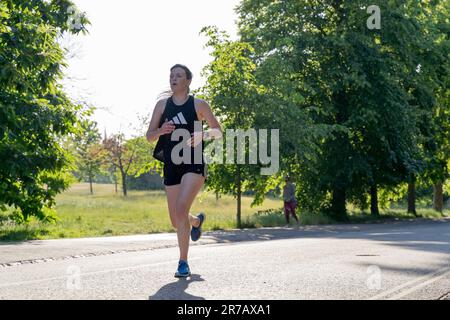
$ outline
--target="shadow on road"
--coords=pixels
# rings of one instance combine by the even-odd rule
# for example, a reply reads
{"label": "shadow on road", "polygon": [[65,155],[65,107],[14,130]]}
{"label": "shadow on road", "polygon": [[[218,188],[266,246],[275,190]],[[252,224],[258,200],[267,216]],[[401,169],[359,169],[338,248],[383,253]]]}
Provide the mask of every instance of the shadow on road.
{"label": "shadow on road", "polygon": [[203,237],[212,239],[217,243],[236,243],[246,241],[281,240],[308,238],[316,238],[331,239],[335,238],[344,239],[355,239],[359,238],[367,240],[373,240],[385,242],[388,245],[408,247],[412,249],[430,251],[447,252],[450,245],[450,229],[446,229],[449,233],[431,232],[422,234],[416,229],[411,230],[410,227],[415,227],[421,230],[428,230],[441,227],[446,228],[450,227],[450,219],[442,219],[440,220],[421,220],[401,221],[385,223],[369,224],[343,224],[315,226],[305,226],[285,228],[267,228],[236,230],[218,231],[211,231],[205,232]]}
{"label": "shadow on road", "polygon": [[361,260],[360,265],[366,266],[377,265],[383,269],[401,274],[405,272],[421,275],[427,274],[437,269],[450,266],[450,218],[436,220],[424,219],[416,219],[409,221],[398,221],[386,223],[368,224],[352,224],[313,226],[305,226],[289,228],[266,228],[228,231],[224,232],[206,232],[204,236],[213,239],[218,243],[226,243],[230,244],[247,241],[261,241],[297,239],[339,239],[344,240],[356,239],[377,241],[387,247],[404,249],[444,254],[442,258],[426,268],[409,268],[407,263],[401,268],[396,268],[378,263],[378,257],[384,254],[384,252],[366,252],[365,246],[361,245],[361,250],[357,255]]}
{"label": "shadow on road", "polygon": [[185,292],[191,282],[204,281],[199,274],[193,274],[187,278],[181,278],[171,283],[165,285],[158,290],[153,296],[149,296],[149,300],[205,300],[205,298],[192,295]]}

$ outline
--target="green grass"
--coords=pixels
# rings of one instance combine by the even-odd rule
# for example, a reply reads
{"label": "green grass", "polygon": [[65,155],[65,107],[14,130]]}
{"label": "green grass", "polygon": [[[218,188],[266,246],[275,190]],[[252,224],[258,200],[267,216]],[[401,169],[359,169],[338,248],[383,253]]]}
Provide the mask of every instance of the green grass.
{"label": "green grass", "polygon": [[[164,191],[130,191],[127,197],[123,197],[121,193],[115,194],[113,185],[102,184],[94,185],[94,195],[89,194],[88,184],[75,184],[66,192],[57,196],[56,201],[56,208],[60,221],[54,224],[42,223],[32,218],[28,225],[17,225],[12,221],[8,219],[8,213],[0,213],[0,240],[19,240],[105,236],[167,232],[173,232],[168,213],[166,196]],[[230,196],[223,196],[216,202],[215,195],[201,192],[194,202],[190,213],[205,211],[208,215],[204,230],[214,230],[235,228],[236,200]],[[252,197],[242,197],[242,220],[245,220],[259,210],[264,210],[281,207],[281,202],[275,199],[267,199],[262,206],[250,208]]]}
{"label": "green grass", "polygon": [[[31,219],[30,224],[16,225],[9,217],[9,213],[0,213],[0,240],[18,240],[87,237],[139,234],[143,234],[174,231],[170,223],[164,191],[130,191],[126,198],[119,194],[114,194],[114,185],[100,184],[94,184],[94,195],[89,194],[88,184],[75,184],[66,192],[57,196],[56,201],[56,208],[60,221],[54,224],[44,223]],[[204,226],[204,230],[223,230],[236,228],[236,200],[230,196],[222,196],[217,202],[214,195],[201,192],[195,201],[191,209],[192,213],[203,211],[207,212],[207,222]],[[267,198],[261,206],[250,208],[252,198],[243,196],[242,201],[242,227],[247,228],[285,226],[285,221],[282,209],[282,202],[278,199]],[[407,219],[415,217],[405,213],[405,209],[392,209],[381,212],[381,217],[376,218],[365,212],[361,212],[349,207],[350,212],[349,217],[351,223],[373,222],[393,218]],[[301,212],[301,224],[307,225],[332,224],[336,222],[324,214],[316,214]],[[439,218],[440,214],[431,209],[418,209],[418,214],[423,217],[432,218]],[[445,214],[449,214],[448,209]]]}

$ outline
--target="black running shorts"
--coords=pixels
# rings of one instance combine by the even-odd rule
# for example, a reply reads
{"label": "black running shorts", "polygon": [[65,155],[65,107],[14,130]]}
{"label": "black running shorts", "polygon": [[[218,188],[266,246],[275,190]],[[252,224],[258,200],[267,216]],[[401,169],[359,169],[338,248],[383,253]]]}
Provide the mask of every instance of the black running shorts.
{"label": "black running shorts", "polygon": [[188,164],[182,163],[178,165],[173,164],[165,162],[163,167],[164,179],[164,185],[169,186],[180,184],[182,177],[185,173],[191,172],[195,173],[200,174],[206,178],[207,176],[207,164],[204,163],[200,164]]}

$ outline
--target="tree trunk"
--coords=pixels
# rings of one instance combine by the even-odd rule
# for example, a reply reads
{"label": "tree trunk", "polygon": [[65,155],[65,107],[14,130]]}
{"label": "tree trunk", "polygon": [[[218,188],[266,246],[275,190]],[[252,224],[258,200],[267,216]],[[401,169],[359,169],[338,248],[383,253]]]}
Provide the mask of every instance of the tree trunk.
{"label": "tree trunk", "polygon": [[377,186],[376,184],[372,184],[370,188],[371,204],[370,211],[371,209],[371,214],[374,216],[379,216],[378,200],[377,193]]}
{"label": "tree trunk", "polygon": [[219,197],[219,193],[217,192],[215,192],[216,205],[218,203]]}
{"label": "tree trunk", "polygon": [[126,178],[126,175],[122,168],[120,168],[122,178],[122,182],[123,194],[126,198],[127,195]]}
{"label": "tree trunk", "polygon": [[442,182],[437,182],[433,187],[433,209],[441,213],[443,212],[443,186]]}
{"label": "tree trunk", "polygon": [[113,164],[112,171],[112,175],[115,187],[115,193],[117,196],[118,190],[118,183],[116,173],[117,167],[114,165]]}
{"label": "tree trunk", "polygon": [[341,221],[346,221],[347,219],[346,206],[346,190],[343,188],[336,187],[333,189],[332,200],[331,211],[332,215],[336,220]]}
{"label": "tree trunk", "polygon": [[415,178],[413,175],[408,184],[408,206],[407,211],[408,213],[412,213],[415,215],[417,215],[415,204],[416,193],[415,192]]}
{"label": "tree trunk", "polygon": [[[332,186],[332,194],[331,215],[338,221],[348,221],[346,209],[346,189],[348,181],[348,173],[343,170],[339,170],[339,172],[334,173],[337,175]],[[348,161],[348,156],[352,153],[349,140],[347,135],[343,133],[335,133],[335,140],[332,145],[332,150],[333,162],[338,163],[343,163]],[[343,90],[340,90],[332,95],[332,99],[337,111],[336,116],[336,124],[343,124],[348,120],[349,116],[347,93]],[[341,3],[341,0],[335,0],[335,8],[338,15],[338,20],[337,24],[340,25],[343,17],[343,12],[340,7]]]}
{"label": "tree trunk", "polygon": [[93,191],[92,180],[92,176],[93,175],[89,174],[89,178],[90,190],[90,194],[93,195]]}
{"label": "tree trunk", "polygon": [[237,228],[241,228],[242,224],[241,223],[241,182],[240,169],[238,165],[237,166],[237,185],[236,183],[237,189]]}

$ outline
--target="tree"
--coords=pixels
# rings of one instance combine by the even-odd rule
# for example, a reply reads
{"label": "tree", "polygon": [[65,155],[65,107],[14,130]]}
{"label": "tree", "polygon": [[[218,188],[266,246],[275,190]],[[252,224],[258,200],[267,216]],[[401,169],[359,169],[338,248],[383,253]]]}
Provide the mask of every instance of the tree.
{"label": "tree", "polygon": [[[430,108],[427,92],[433,85],[432,81],[423,81],[422,75],[415,72],[419,64],[428,65],[422,58],[423,49],[428,43],[423,21],[415,16],[410,6],[402,5],[401,1],[383,1],[379,4],[382,14],[382,25],[380,30],[367,28],[367,2],[356,0],[351,1],[331,0],[326,1],[308,0],[300,2],[243,0],[239,7],[239,31],[243,41],[249,42],[255,50],[255,58],[261,69],[268,64],[274,65],[273,60],[280,61],[274,75],[285,74],[282,79],[289,79],[296,94],[304,98],[299,100],[296,107],[307,111],[314,124],[323,128],[322,135],[318,135],[319,152],[312,158],[307,166],[299,166],[300,186],[310,199],[319,200],[321,208],[338,220],[346,220],[346,204],[348,200],[366,202],[368,191],[371,199],[371,210],[374,215],[378,214],[378,187],[392,187],[419,172],[421,163],[419,155],[417,116],[420,108]],[[268,87],[277,81],[278,77],[258,78],[258,83]],[[412,91],[418,82],[423,90],[417,96]]]}
{"label": "tree", "polygon": [[[136,151],[136,157],[131,165],[129,174],[135,178],[150,179],[150,175],[159,174],[162,178],[163,174],[163,163],[152,156],[155,147],[157,143],[157,140],[149,143],[143,131],[142,133],[142,128],[148,128],[152,114],[150,113],[146,115],[138,117],[138,126],[135,130],[139,136],[131,139],[127,142]],[[157,182],[150,182],[150,184],[158,186]]]}
{"label": "tree", "polygon": [[[201,97],[208,101],[219,120],[225,133],[223,138],[220,142],[225,152],[228,145],[233,145],[232,154],[226,156],[225,163],[222,154],[216,155],[219,161],[208,165],[208,178],[206,185],[209,190],[213,190],[216,196],[223,193],[232,194],[236,199],[236,219],[238,228],[242,226],[241,215],[241,201],[242,193],[251,190],[256,191],[251,206],[259,204],[264,200],[265,194],[279,183],[279,159],[271,149],[278,144],[277,132],[273,133],[271,129],[280,129],[275,124],[281,121],[281,117],[274,119],[272,110],[273,106],[269,102],[273,98],[266,88],[258,84],[256,80],[256,65],[253,60],[253,48],[247,43],[239,41],[230,41],[228,35],[214,27],[205,27],[201,31],[210,38],[206,45],[213,49],[211,54],[215,59],[203,69],[202,74],[207,77],[206,85],[198,90],[202,93]],[[266,145],[270,152],[270,163],[264,163],[258,158],[264,139],[268,139]],[[262,173],[262,169],[269,172]]]}
{"label": "tree", "polygon": [[67,170],[69,155],[59,145],[61,138],[79,130],[78,121],[83,115],[81,107],[74,105],[66,95],[58,83],[62,76],[61,68],[64,64],[64,53],[56,40],[64,32],[77,33],[85,31],[85,26],[88,22],[84,15],[79,15],[76,23],[70,23],[73,11],[68,9],[73,6],[72,1],[2,0],[0,6],[0,209],[5,210],[7,205],[14,208],[14,216],[20,222],[27,221],[31,215],[47,221],[55,220],[55,216],[51,209],[55,203],[55,195],[68,187]]}
{"label": "tree", "polygon": [[[224,32],[219,32],[216,27],[204,27],[201,32],[210,37],[207,45],[213,48],[212,54],[214,61],[204,68],[202,75],[207,76],[207,84],[198,91],[203,93],[202,97],[210,103],[215,114],[220,120],[224,132],[228,128],[245,130],[251,128],[254,119],[257,89],[253,78],[254,64],[248,56],[252,49],[244,43],[230,41],[228,35]],[[207,187],[211,190],[222,193],[231,193],[237,200],[236,214],[237,228],[241,228],[241,200],[242,192],[246,190],[245,180],[255,174],[251,174],[252,169],[249,165],[241,164],[230,164],[210,163],[208,167],[208,174]],[[233,159],[236,159],[237,149],[235,144],[233,151]],[[226,135],[221,141],[226,143]]]}
{"label": "tree", "polygon": [[442,184],[449,176],[447,161],[449,157],[450,118],[449,107],[449,72],[450,68],[449,57],[449,27],[448,20],[450,5],[449,1],[406,1],[403,5],[404,9],[411,18],[407,27],[411,29],[409,36],[392,44],[390,50],[397,53],[396,58],[404,67],[405,72],[402,78],[402,84],[408,94],[410,107],[414,110],[417,136],[416,140],[418,152],[415,156],[416,160],[415,165],[408,168],[408,212],[416,214],[415,200],[416,196],[416,184],[428,186],[433,186],[433,205],[436,210],[442,212],[443,204],[443,193]]}
{"label": "tree", "polygon": [[136,148],[142,144],[138,144],[127,141],[124,139],[124,135],[119,133],[105,138],[103,142],[103,145],[106,151],[107,151],[106,160],[115,170],[119,170],[122,186],[123,195],[126,197],[127,195],[127,176],[133,163],[138,157],[138,148]]}
{"label": "tree", "polygon": [[[445,182],[450,176],[450,95],[450,78],[448,75],[445,81],[446,85],[442,88],[442,92],[439,91],[437,107],[434,115],[435,123],[437,128],[435,136],[437,146],[434,158],[433,157],[434,170],[431,170],[431,176],[433,187],[433,209],[442,213],[444,205],[444,197],[443,199],[444,190],[443,186]],[[447,66],[448,64],[448,58],[447,60]]]}
{"label": "tree", "polygon": [[101,136],[98,130],[96,122],[88,120],[82,122],[83,133],[77,137],[76,141],[73,142],[75,146],[77,170],[80,176],[80,179],[84,179],[88,180],[90,188],[90,193],[93,194],[93,185],[92,187],[93,180],[96,174],[100,173],[102,163],[104,162],[105,152],[104,148],[100,143]]}
{"label": "tree", "polygon": [[145,174],[157,174],[162,175],[163,172],[162,163],[154,158],[152,156],[156,141],[150,144],[149,143],[145,136],[140,136],[127,140],[126,145],[134,151],[134,159],[130,166],[128,173],[129,176],[133,176],[134,178],[138,178]]}
{"label": "tree", "polygon": [[127,182],[130,176],[137,178],[144,174],[151,173],[157,173],[162,174],[162,164],[159,160],[154,159],[152,155],[156,142],[149,144],[145,136],[141,136],[125,140],[122,134],[113,135],[108,138],[105,133],[103,145],[108,154],[104,158],[103,167],[110,171],[116,186],[115,190],[117,191],[117,179],[116,172],[119,171],[124,196],[127,196],[127,191],[128,189]]}
{"label": "tree", "polygon": [[444,205],[443,195],[444,191],[443,184],[450,176],[450,170],[448,166],[450,155],[450,54],[450,29],[448,19],[450,12],[450,4],[448,1],[437,4],[435,12],[432,16],[431,26],[434,27],[434,31],[433,46],[435,53],[433,57],[433,61],[435,68],[435,74],[437,85],[435,90],[436,102],[435,106],[432,112],[433,126],[433,139],[435,142],[435,147],[432,155],[429,159],[429,169],[426,174],[430,179],[433,186],[433,208],[437,211],[442,213]]}

